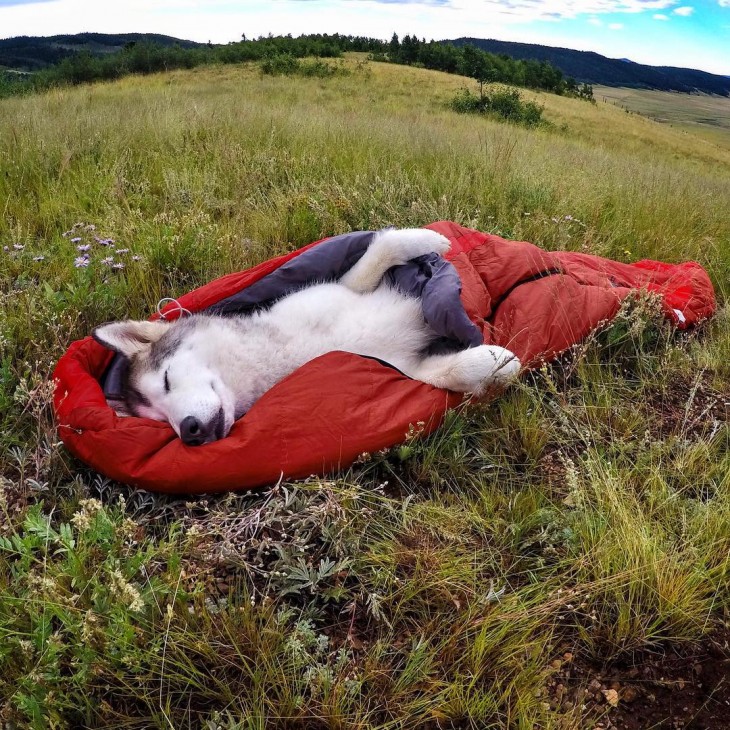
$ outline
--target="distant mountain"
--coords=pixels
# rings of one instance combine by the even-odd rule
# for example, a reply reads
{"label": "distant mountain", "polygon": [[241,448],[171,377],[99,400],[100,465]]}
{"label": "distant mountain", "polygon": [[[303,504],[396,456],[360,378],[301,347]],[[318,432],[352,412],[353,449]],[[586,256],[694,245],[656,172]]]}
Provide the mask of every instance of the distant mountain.
{"label": "distant mountain", "polygon": [[572,77],[581,82],[619,87],[645,88],[692,93],[700,92],[725,96],[730,96],[730,77],[684,68],[650,66],[636,63],[627,59],[611,59],[594,52],[578,51],[570,49],[487,39],[460,38],[445,42],[460,46],[470,44],[490,53],[507,55],[517,59],[547,61],[561,70],[565,76]]}
{"label": "distant mountain", "polygon": [[47,37],[22,36],[0,40],[0,67],[29,71],[35,71],[55,64],[80,51],[87,51],[95,55],[111,53],[121,50],[126,44],[134,42],[147,42],[165,46],[178,45],[184,48],[191,48],[203,45],[192,41],[183,40],[164,35],[135,33],[118,34],[82,33],[71,35],[59,35]]}

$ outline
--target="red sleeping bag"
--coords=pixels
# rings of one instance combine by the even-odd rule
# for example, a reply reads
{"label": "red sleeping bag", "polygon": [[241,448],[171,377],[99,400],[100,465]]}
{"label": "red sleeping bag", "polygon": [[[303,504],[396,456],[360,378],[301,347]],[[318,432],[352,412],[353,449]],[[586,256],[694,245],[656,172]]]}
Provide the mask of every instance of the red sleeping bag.
{"label": "red sleeping bag", "polygon": [[[185,446],[167,423],[132,417],[118,417],[107,404],[99,380],[114,354],[89,337],[73,343],[59,362],[53,375],[57,382],[54,401],[61,439],[73,454],[103,474],[130,485],[158,492],[201,493],[255,487],[284,478],[299,478],[329,472],[350,465],[362,452],[372,452],[402,442],[411,427],[423,422],[425,433],[437,428],[446,410],[461,402],[462,396],[412,380],[380,361],[335,351],[309,362],[272,388],[234,425],[228,437],[201,447]],[[694,262],[671,265],[647,260],[629,265],[585,254],[546,252],[529,243],[510,241],[443,221],[426,226],[445,235],[452,242],[448,257],[462,280],[461,300],[470,319],[482,329],[485,343],[501,345],[513,351],[528,368],[553,358],[615,315],[623,299],[634,290],[643,289],[662,294],[666,314],[682,329],[711,316],[715,308],[714,289],[704,269]],[[181,307],[197,312],[254,283],[317,243],[250,269],[220,278],[178,299]]]}

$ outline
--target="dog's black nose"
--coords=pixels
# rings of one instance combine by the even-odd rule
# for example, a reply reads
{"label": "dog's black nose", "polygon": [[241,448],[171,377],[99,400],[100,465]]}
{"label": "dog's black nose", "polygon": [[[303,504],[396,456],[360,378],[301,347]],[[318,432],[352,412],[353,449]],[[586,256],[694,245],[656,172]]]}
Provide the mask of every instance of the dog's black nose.
{"label": "dog's black nose", "polygon": [[223,408],[220,408],[216,416],[207,423],[203,423],[194,416],[188,416],[181,421],[180,428],[180,436],[182,440],[186,445],[197,446],[217,440],[224,436],[225,418]]}
{"label": "dog's black nose", "polygon": [[180,425],[180,436],[183,442],[187,445],[201,445],[206,441],[209,434],[199,420],[193,416],[189,416],[184,418]]}

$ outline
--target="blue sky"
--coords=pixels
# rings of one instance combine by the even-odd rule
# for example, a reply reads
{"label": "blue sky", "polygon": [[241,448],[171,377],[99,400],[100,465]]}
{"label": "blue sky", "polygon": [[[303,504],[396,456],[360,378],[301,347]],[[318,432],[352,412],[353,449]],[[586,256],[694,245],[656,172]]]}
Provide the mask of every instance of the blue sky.
{"label": "blue sky", "polygon": [[85,32],[157,32],[193,40],[223,43],[239,39],[244,32],[249,37],[267,34],[334,32],[389,38],[394,32],[436,39],[470,36],[527,42],[597,51],[603,55],[651,64],[692,67],[730,76],[730,0],[472,0],[115,0],[0,0],[0,37]]}

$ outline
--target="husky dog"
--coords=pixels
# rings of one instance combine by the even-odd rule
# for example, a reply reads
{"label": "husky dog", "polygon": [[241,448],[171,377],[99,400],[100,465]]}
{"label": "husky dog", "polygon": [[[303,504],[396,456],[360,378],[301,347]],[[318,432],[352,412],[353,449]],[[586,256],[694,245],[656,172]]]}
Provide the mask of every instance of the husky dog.
{"label": "husky dog", "polygon": [[227,436],[235,420],[245,414],[264,393],[303,364],[330,351],[339,350],[384,360],[410,377],[440,388],[479,395],[491,386],[505,385],[521,370],[516,355],[501,347],[483,345],[448,354],[430,355],[426,351],[436,336],[424,320],[420,301],[381,281],[389,268],[430,252],[444,254],[449,248],[448,239],[428,229],[400,229],[379,232],[358,262],[336,282],[310,285],[278,300],[267,310],[231,317],[197,314],[168,323],[161,321],[125,321],[103,325],[93,330],[95,340],[128,358],[129,366],[126,382],[126,409],[133,415],[169,422],[186,445],[201,445]]}

